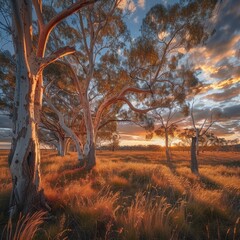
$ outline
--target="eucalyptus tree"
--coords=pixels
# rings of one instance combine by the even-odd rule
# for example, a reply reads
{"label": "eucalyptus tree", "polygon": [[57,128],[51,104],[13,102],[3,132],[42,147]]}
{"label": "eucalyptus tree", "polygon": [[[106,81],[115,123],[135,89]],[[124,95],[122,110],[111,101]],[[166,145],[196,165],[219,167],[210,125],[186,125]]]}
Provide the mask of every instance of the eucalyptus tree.
{"label": "eucalyptus tree", "polygon": [[[176,70],[177,64],[175,64],[175,68],[171,67],[171,71],[175,70],[175,74],[178,70],[178,78],[179,78],[177,83],[172,83],[171,89],[162,89],[161,95],[161,99],[164,99],[160,105],[160,108],[155,109],[148,113],[148,117],[152,118],[155,125],[147,136],[152,139],[154,133],[158,136],[164,139],[165,143],[165,152],[167,161],[170,165],[171,157],[169,146],[171,140],[173,140],[179,133],[179,128],[178,124],[185,120],[189,113],[189,108],[187,102],[187,96],[191,93],[196,92],[196,90],[200,85],[197,79],[192,71],[184,69],[180,69]],[[181,76],[182,80],[179,80]],[[168,96],[171,95],[171,97]],[[160,99],[160,97],[157,98]]]}
{"label": "eucalyptus tree", "polygon": [[209,34],[206,30],[206,24],[211,16],[217,1],[206,1],[191,0],[189,1],[183,1],[167,7],[161,4],[158,4],[151,8],[144,19],[141,27],[142,35],[134,43],[129,53],[129,62],[131,77],[136,81],[143,86],[148,86],[152,91],[152,95],[142,100],[142,104],[157,108],[151,114],[155,121],[159,122],[160,128],[156,129],[156,133],[165,136],[166,153],[167,161],[171,160],[168,148],[168,139],[170,132],[173,132],[177,122],[173,122],[173,117],[179,109],[187,110],[186,101],[190,94],[197,92],[200,85],[194,68],[189,67],[187,60],[189,50],[201,43],[207,38]]}
{"label": "eucalyptus tree", "polygon": [[147,110],[137,108],[131,103],[130,93],[143,93],[150,92],[149,88],[143,88],[130,78],[123,63],[123,51],[125,43],[128,39],[128,32],[125,24],[123,20],[123,11],[119,8],[120,0],[108,1],[101,1],[92,6],[87,7],[82,11],[72,17],[72,21],[75,23],[76,35],[78,50],[74,56],[66,58],[65,65],[71,69],[73,78],[78,94],[80,108],[83,114],[86,132],[86,136],[83,151],[87,169],[91,169],[96,164],[95,147],[98,133],[103,125],[110,122],[109,119],[113,118],[119,105],[127,104],[131,110],[142,112]]}
{"label": "eucalyptus tree", "polygon": [[[40,141],[46,144],[51,146],[55,146],[58,151],[58,155],[61,156],[65,156],[68,151],[70,142],[71,142],[71,135],[68,134],[68,131],[64,130],[66,128],[63,126],[69,126],[71,133],[73,134],[72,132],[74,128],[73,125],[75,124],[76,116],[72,116],[73,114],[69,111],[65,111],[65,116],[70,112],[69,116],[68,114],[68,119],[64,120],[64,122],[63,123],[59,121],[58,113],[54,111],[55,107],[60,103],[58,102],[54,101],[54,107],[52,108],[44,100],[41,116],[41,121],[39,135]],[[50,101],[51,97],[50,96],[49,100],[51,104],[53,104],[51,100]],[[59,112],[59,114],[61,114],[62,115],[63,114]]]}
{"label": "eucalyptus tree", "polygon": [[158,95],[161,97],[163,92],[176,93],[180,94],[185,83],[193,87],[196,83],[196,79],[192,74],[191,69],[186,68],[187,54],[189,50],[206,40],[209,34],[206,27],[207,22],[211,16],[217,0],[208,1],[206,0],[201,1],[195,0],[189,0],[167,6],[160,4],[156,5],[150,9],[143,21],[141,29],[142,34],[141,37],[136,40],[130,52],[130,64],[131,75],[134,79],[142,82],[142,84],[149,84],[152,89],[158,89],[159,94],[154,96],[156,102]]}
{"label": "eucalyptus tree", "polygon": [[45,107],[42,112],[42,124],[46,127],[54,132],[58,137],[58,146],[60,151],[60,155],[65,155],[67,148],[67,146],[70,142],[71,139],[77,149],[78,155],[78,159],[81,164],[83,160],[82,147],[82,141],[86,132],[82,113],[79,109],[79,102],[77,96],[76,90],[72,81],[71,75],[68,68],[64,68],[64,66],[61,62],[57,62],[45,69],[44,74],[44,99]]}
{"label": "eucalyptus tree", "polygon": [[[74,53],[75,49],[67,46],[59,49],[51,53],[47,53],[46,48],[51,31],[57,24],[70,15],[89,4],[93,4],[95,1],[82,0],[69,4],[68,8],[64,9],[58,6],[58,13],[51,18],[50,20],[46,18],[42,5],[42,1],[34,0],[11,0],[10,2],[12,13],[12,25],[13,29],[12,36],[14,47],[16,63],[16,83],[14,99],[13,132],[12,148],[9,157],[9,161],[10,169],[13,181],[13,189],[10,204],[10,215],[12,216],[20,211],[26,213],[34,210],[46,205],[44,198],[43,190],[40,183],[40,158],[38,134],[37,130],[40,120],[40,113],[42,104],[43,88],[42,89],[43,78],[42,73],[44,68],[61,57]],[[37,26],[34,25],[33,20],[36,16]],[[33,15],[33,6],[35,11]]]}

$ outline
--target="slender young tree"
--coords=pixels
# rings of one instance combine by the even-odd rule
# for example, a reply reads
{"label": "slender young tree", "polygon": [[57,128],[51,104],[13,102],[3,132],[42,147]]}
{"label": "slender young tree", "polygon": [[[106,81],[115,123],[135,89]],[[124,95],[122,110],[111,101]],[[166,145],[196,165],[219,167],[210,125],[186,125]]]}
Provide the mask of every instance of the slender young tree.
{"label": "slender young tree", "polygon": [[[147,135],[153,138],[153,133],[160,137],[164,139],[165,143],[165,151],[167,162],[171,167],[171,155],[169,147],[170,143],[170,140],[174,138],[178,133],[178,124],[184,120],[184,118],[188,116],[189,112],[188,107],[186,103],[186,98],[189,92],[195,91],[193,89],[198,87],[198,81],[194,79],[194,86],[190,86],[185,83],[184,77],[181,84],[181,88],[180,92],[173,82],[172,87],[171,93],[170,91],[162,92],[161,97],[165,99],[164,104],[161,104],[160,108],[155,109],[147,115],[152,118],[155,126],[152,129],[152,133]],[[177,92],[174,90],[177,89]],[[171,94],[171,97],[168,95]],[[179,83],[175,84],[178,85]]]}
{"label": "slender young tree", "polygon": [[191,108],[190,113],[191,119],[194,131],[194,136],[192,136],[191,145],[191,172],[197,175],[199,174],[198,166],[198,162],[197,157],[199,149],[199,139],[206,135],[208,131],[216,121],[216,120],[213,119],[213,113],[210,114],[210,117],[206,117],[203,122],[202,124],[197,124],[194,115],[194,107],[193,109],[194,104],[193,102]]}

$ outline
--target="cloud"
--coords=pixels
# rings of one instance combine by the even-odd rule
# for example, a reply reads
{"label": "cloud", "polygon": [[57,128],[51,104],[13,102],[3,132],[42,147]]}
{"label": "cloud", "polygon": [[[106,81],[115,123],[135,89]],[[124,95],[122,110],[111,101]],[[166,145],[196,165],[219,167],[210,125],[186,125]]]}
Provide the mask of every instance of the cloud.
{"label": "cloud", "polygon": [[215,20],[216,23],[215,28],[215,34],[211,37],[207,43],[207,48],[210,52],[212,56],[218,56],[227,55],[229,56],[232,52],[230,51],[234,51],[239,41],[239,37],[240,25],[239,26],[240,18],[239,10],[240,6],[240,2],[235,0],[225,0],[227,1],[222,1],[221,5],[220,3],[220,8]]}
{"label": "cloud", "polygon": [[226,0],[221,3],[215,16],[214,21],[212,21],[212,26],[214,24],[215,32],[209,39],[204,46],[198,47],[190,51],[190,60],[194,66],[195,69],[199,69],[203,73],[201,73],[200,77],[206,84],[203,89],[203,93],[211,89],[225,89],[230,88],[240,81],[240,64],[239,60],[240,52],[240,24],[239,26],[240,18],[239,10],[240,8],[240,2],[233,0]]}
{"label": "cloud", "polygon": [[122,0],[119,4],[118,6],[120,9],[124,9],[122,10],[133,12],[131,13],[135,12],[136,8],[135,4],[133,0]]}
{"label": "cloud", "polygon": [[222,91],[218,93],[215,93],[207,95],[206,98],[210,99],[214,101],[224,101],[231,100],[231,99],[236,97],[239,96],[240,90],[240,85],[239,83],[236,87],[232,87],[226,90]]}
{"label": "cloud", "polygon": [[0,128],[11,128],[12,126],[12,122],[8,116],[4,115],[0,115]]}
{"label": "cloud", "polygon": [[225,119],[234,119],[232,118],[240,119],[240,104],[238,105],[236,105],[224,108],[223,111],[223,116],[227,118]]}
{"label": "cloud", "polygon": [[143,9],[145,8],[145,0],[138,0],[138,6]]}
{"label": "cloud", "polygon": [[0,129],[0,142],[6,142],[4,143],[9,142],[10,142],[12,137],[11,138],[12,134],[12,131],[10,129],[6,129],[6,128],[4,129]]}
{"label": "cloud", "polygon": [[226,137],[224,136],[233,135],[235,133],[233,129],[231,128],[226,128],[226,126],[216,123],[215,123],[210,130],[211,131],[217,136]]}
{"label": "cloud", "polygon": [[120,124],[119,123],[118,128],[119,133],[128,136],[126,135],[133,136],[133,135],[140,136],[145,136],[145,130],[142,128],[134,124]]}

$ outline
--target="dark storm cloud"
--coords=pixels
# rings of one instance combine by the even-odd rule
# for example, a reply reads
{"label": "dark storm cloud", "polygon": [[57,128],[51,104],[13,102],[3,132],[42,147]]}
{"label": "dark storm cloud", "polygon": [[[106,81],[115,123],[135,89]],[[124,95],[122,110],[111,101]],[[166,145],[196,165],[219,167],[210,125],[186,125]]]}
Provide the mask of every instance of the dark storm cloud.
{"label": "dark storm cloud", "polygon": [[10,129],[0,129],[0,142],[10,142],[11,140],[12,133]]}
{"label": "dark storm cloud", "polygon": [[219,93],[215,93],[207,95],[206,98],[210,99],[214,101],[221,101],[219,102],[224,101],[226,101],[231,99],[240,95],[240,84],[237,84],[237,86],[227,89]]}
{"label": "dark storm cloud", "polygon": [[12,123],[8,116],[5,115],[1,115],[0,113],[0,128],[11,128],[12,127]]}
{"label": "dark storm cloud", "polygon": [[214,108],[211,110],[207,108],[203,109],[194,109],[194,118],[198,121],[208,118],[210,118],[212,113],[213,120],[214,119],[218,121],[225,121],[236,120],[240,120],[240,104],[236,105],[223,108]]}
{"label": "dark storm cloud", "polygon": [[[232,128],[236,127],[236,124],[238,124],[240,119],[240,105],[236,105],[228,107],[222,108],[217,107],[210,109],[211,106],[199,109],[198,108],[194,108],[193,110],[193,114],[195,122],[197,125],[201,125],[202,121],[206,119],[207,119],[207,122],[211,121],[211,119],[218,122],[221,122],[221,124],[228,125],[230,128],[229,124],[230,122]],[[182,126],[192,125],[190,116],[186,118],[184,122],[181,123],[181,127]]]}
{"label": "dark storm cloud", "polygon": [[232,106],[224,108],[223,111],[223,117],[226,117],[226,119],[230,119],[237,118],[240,120],[240,104],[238,105]]}
{"label": "dark storm cloud", "polygon": [[218,136],[231,135],[235,133],[233,129],[231,128],[229,128],[223,125],[223,126],[217,123],[216,123],[212,126],[211,130],[215,133],[214,134]]}
{"label": "dark storm cloud", "polygon": [[226,1],[222,1],[218,15],[217,20],[217,22],[215,28],[215,33],[209,40],[207,44],[207,46],[208,50],[212,51],[212,53],[217,55],[222,53],[225,49],[230,47],[232,39],[236,36],[238,31],[240,31],[240,1],[236,0],[228,0]]}

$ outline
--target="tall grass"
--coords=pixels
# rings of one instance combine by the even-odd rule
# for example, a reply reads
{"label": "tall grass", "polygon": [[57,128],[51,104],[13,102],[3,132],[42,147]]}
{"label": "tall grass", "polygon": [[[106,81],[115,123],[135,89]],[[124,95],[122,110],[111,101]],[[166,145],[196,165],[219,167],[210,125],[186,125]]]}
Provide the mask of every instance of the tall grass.
{"label": "tall grass", "polygon": [[240,160],[237,154],[225,153],[205,153],[200,156],[200,176],[198,177],[191,173],[189,166],[190,162],[187,153],[173,153],[174,172],[168,168],[162,154],[155,152],[110,152],[104,151],[97,154],[98,166],[90,173],[81,171],[77,166],[77,158],[75,153],[60,158],[53,152],[44,151],[42,155],[42,182],[46,197],[52,209],[47,219],[41,214],[22,216],[16,224],[7,221],[7,210],[11,187],[11,180],[7,164],[6,157],[1,157],[0,186],[0,219],[1,225],[7,224],[2,239],[10,239],[61,240],[65,239],[74,240],[132,240],[136,239],[146,240],[161,239],[174,240],[189,239],[200,240],[204,239],[208,240],[217,239],[240,240],[240,210],[239,206],[240,200]]}
{"label": "tall grass", "polygon": [[159,197],[153,198],[149,196],[142,192],[138,192],[135,197],[131,204],[127,209],[126,213],[123,214],[121,219],[123,226],[124,232],[123,239],[150,239],[158,239],[167,240],[172,239],[177,236],[177,232],[181,228],[177,223],[184,224],[185,219],[184,210],[184,201],[181,201],[178,206],[173,206],[167,202],[167,199],[163,197]]}
{"label": "tall grass", "polygon": [[21,214],[20,215],[16,223],[17,224],[13,224],[11,219],[9,219],[8,223],[5,228],[2,235],[2,240],[28,240],[33,239],[35,235],[40,229],[40,225],[44,222],[44,218],[46,214],[47,213],[43,211],[39,211],[32,214],[28,214],[25,216]]}

